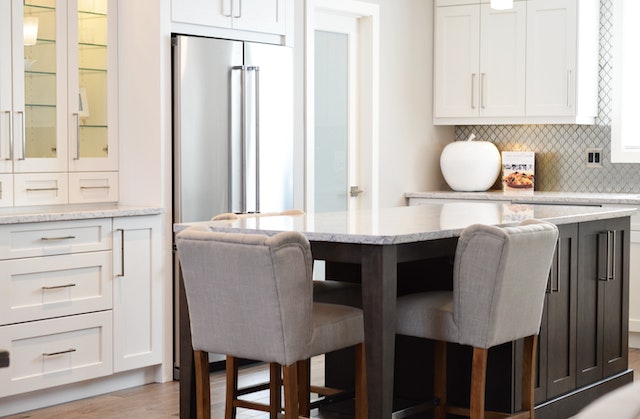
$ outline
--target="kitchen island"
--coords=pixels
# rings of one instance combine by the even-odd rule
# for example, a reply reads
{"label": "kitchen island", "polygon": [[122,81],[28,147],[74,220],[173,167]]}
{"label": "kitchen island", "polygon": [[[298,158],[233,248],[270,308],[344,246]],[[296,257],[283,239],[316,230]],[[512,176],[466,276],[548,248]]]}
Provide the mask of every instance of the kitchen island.
{"label": "kitchen island", "polygon": [[[390,418],[394,409],[394,379],[396,358],[395,307],[400,284],[403,292],[410,292],[414,285],[427,286],[438,281],[428,275],[435,271],[447,272],[461,230],[471,224],[480,223],[504,226],[515,225],[527,218],[547,220],[561,227],[561,252],[557,253],[549,294],[554,300],[546,309],[546,320],[563,311],[565,317],[553,321],[553,333],[541,330],[540,381],[564,369],[570,376],[560,394],[556,395],[556,387],[545,385],[539,394],[538,417],[568,417],[589,401],[614,388],[632,381],[632,371],[628,370],[627,354],[628,282],[629,218],[635,209],[552,205],[514,205],[507,203],[454,202],[455,205],[439,204],[345,212],[248,218],[229,221],[194,223],[207,226],[215,231],[274,234],[281,231],[300,231],[310,240],[314,258],[337,266],[356,267],[357,280],[362,282],[362,302],[365,319],[369,413],[370,418]],[[489,366],[492,370],[488,384],[487,405],[510,411],[519,410],[519,364],[521,360],[521,342],[501,346],[490,357]],[[185,301],[181,298],[181,417],[194,417],[194,398],[189,326]],[[587,310],[596,305],[596,311],[584,322],[578,323],[578,296]],[[606,281],[597,279],[602,262],[614,268],[606,273]],[[577,376],[576,358],[583,359],[588,374]],[[577,339],[593,342],[593,346],[584,344],[583,354],[577,354]],[[430,389],[428,371],[417,379]],[[606,306],[607,336],[603,327],[605,302]],[[176,232],[193,224],[175,225]],[[465,358],[464,354],[450,356],[452,360]],[[565,364],[556,366],[556,360],[566,360]],[[581,294],[577,283],[585,283]],[[456,386],[463,394],[466,386]],[[420,270],[427,262],[429,270]],[[581,328],[589,333],[577,333]]]}

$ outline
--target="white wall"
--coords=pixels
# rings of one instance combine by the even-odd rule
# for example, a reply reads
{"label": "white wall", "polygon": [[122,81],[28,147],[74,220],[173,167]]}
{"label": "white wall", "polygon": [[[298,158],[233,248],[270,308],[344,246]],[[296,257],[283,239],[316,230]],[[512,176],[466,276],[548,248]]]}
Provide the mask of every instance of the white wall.
{"label": "white wall", "polygon": [[[380,5],[380,154],[380,207],[405,205],[404,192],[410,192],[447,188],[439,169],[439,156],[444,145],[454,139],[454,127],[434,127],[432,123],[433,13],[433,0],[365,0]],[[295,55],[296,59],[296,139],[303,139],[303,106],[304,12],[301,1],[296,1]],[[296,200],[301,194],[301,185],[296,185]],[[303,158],[302,151],[296,148],[296,157]],[[302,207],[297,200],[295,206]]]}

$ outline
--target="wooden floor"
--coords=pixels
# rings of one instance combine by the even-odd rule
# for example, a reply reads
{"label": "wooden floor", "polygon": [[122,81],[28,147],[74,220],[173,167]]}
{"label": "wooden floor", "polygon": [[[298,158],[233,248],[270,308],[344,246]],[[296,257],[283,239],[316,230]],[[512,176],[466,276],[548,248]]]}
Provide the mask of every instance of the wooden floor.
{"label": "wooden floor", "polygon": [[[162,384],[151,384],[65,404],[6,417],[6,419],[32,418],[36,419],[115,418],[137,419],[148,418],[174,418],[179,416],[179,382],[174,382]],[[223,418],[224,382],[224,375],[221,371],[211,374],[212,408],[212,419]],[[268,376],[268,367],[263,365],[243,367],[241,371],[240,386],[264,381]],[[634,380],[640,380],[640,349],[629,349],[629,367],[634,370]],[[322,356],[312,360],[312,380],[314,384],[321,384],[323,363]],[[239,409],[238,414],[238,419],[261,419],[268,418],[268,414]],[[342,419],[346,416],[312,410],[312,417],[326,419]],[[268,400],[268,394],[264,393],[251,398]]]}

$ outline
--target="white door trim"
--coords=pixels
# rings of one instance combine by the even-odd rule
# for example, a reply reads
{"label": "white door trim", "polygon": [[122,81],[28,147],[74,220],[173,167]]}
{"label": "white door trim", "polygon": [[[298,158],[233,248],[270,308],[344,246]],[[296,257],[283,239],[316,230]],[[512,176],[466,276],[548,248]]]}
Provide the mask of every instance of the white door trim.
{"label": "white door trim", "polygon": [[360,173],[358,177],[362,182],[360,186],[365,192],[361,198],[359,208],[377,208],[379,204],[379,128],[378,124],[379,102],[379,5],[353,0],[307,0],[305,14],[305,135],[305,208],[312,213],[315,207],[314,198],[314,101],[315,13],[319,11],[357,18],[359,23],[360,47],[359,104],[360,115],[358,119],[359,123],[357,130],[360,134]]}

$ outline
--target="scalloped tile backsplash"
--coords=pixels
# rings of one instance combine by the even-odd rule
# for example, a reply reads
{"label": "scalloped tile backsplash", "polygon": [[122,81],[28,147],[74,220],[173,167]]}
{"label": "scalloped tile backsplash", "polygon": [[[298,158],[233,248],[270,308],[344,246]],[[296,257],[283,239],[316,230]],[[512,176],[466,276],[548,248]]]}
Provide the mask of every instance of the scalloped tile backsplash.
{"label": "scalloped tile backsplash", "polygon": [[[599,106],[599,114],[595,125],[499,125],[477,126],[457,126],[455,132],[455,140],[464,140],[473,132],[479,140],[491,141],[502,151],[519,151],[524,150],[536,152],[536,190],[547,191],[633,193],[640,193],[640,164],[612,164],[610,159],[611,88],[612,14],[611,16],[612,0],[601,0],[600,33]],[[602,167],[593,168],[586,165],[586,149],[602,148]]]}

